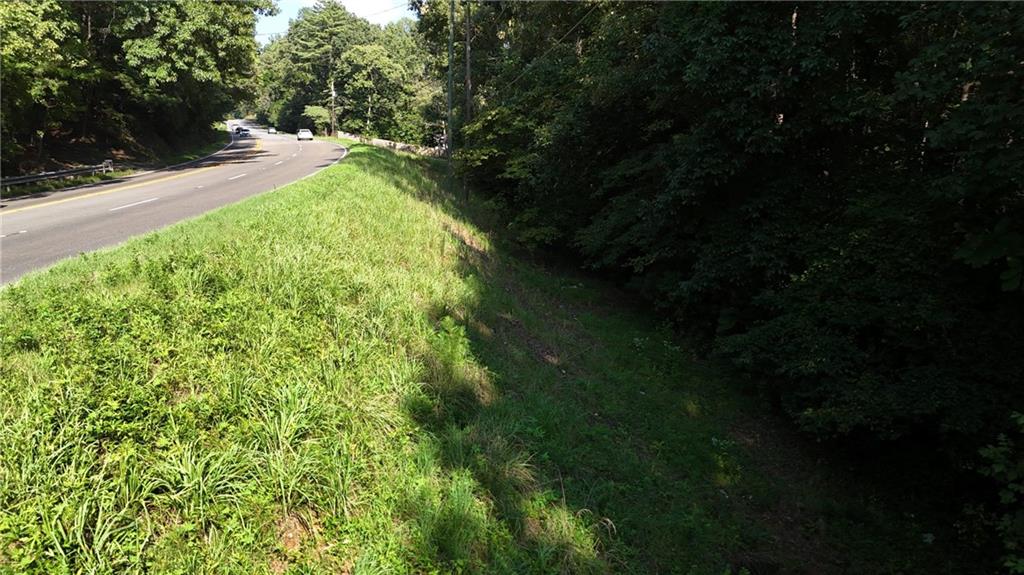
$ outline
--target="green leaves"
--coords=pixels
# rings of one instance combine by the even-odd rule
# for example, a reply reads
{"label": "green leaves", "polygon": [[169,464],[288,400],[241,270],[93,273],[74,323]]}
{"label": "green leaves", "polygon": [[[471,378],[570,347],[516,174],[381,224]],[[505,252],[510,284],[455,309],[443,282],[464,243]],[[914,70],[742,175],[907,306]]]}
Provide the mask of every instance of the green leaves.
{"label": "green leaves", "polygon": [[[391,23],[382,29],[348,12],[339,2],[324,2],[301,12],[290,24],[288,33],[267,46],[260,56],[258,91],[255,105],[258,116],[287,132],[302,128],[324,129],[329,126],[332,107],[337,116],[336,123],[340,129],[369,136],[378,136],[406,142],[432,144],[428,136],[439,131],[429,125],[437,113],[431,111],[440,96],[439,82],[427,74],[428,64],[433,59],[410,21]],[[328,114],[326,121],[320,110],[326,110]]]}
{"label": "green leaves", "polygon": [[123,146],[139,138],[133,131],[154,133],[172,142],[202,133],[232,107],[234,99],[244,99],[255,60],[254,28],[256,16],[273,8],[267,0],[232,2],[183,1],[179,2],[97,2],[67,3],[47,0],[39,2],[5,2],[0,7],[4,38],[0,71],[4,88],[0,125],[4,139],[3,164],[7,169],[34,150],[36,163],[44,160],[50,138],[64,144],[71,140],[104,141]]}
{"label": "green leaves", "polygon": [[1002,270],[1000,274],[1001,286],[1004,291],[1021,291],[1024,287],[1024,234],[1015,230],[1009,218],[1004,217],[997,223],[992,231],[976,235],[967,240],[956,252],[955,257],[976,268],[980,268],[993,263],[1000,263]]}
{"label": "green leaves", "polygon": [[[1024,78],[1020,66],[1024,13],[1005,4],[775,4],[752,7],[723,4],[598,4],[587,18],[587,4],[493,3],[479,11],[474,74],[479,103],[475,120],[463,128],[457,159],[473,187],[507,210],[505,220],[522,244],[539,251],[553,251],[621,280],[717,354],[756,379],[808,433],[823,437],[852,436],[884,441],[915,438],[955,461],[976,457],[976,447],[1002,429],[1009,411],[1024,409],[1022,293],[1024,286],[1024,133]],[[422,2],[420,26],[439,49],[448,38],[440,2]]]}

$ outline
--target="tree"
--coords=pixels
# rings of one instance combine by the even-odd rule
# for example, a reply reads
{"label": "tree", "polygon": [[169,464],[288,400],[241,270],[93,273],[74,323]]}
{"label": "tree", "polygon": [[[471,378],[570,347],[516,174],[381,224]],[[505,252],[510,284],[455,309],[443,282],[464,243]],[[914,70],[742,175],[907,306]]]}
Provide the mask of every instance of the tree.
{"label": "tree", "polygon": [[[347,12],[341,4],[331,1],[322,1],[312,8],[303,9],[284,36],[273,41],[261,52],[259,60],[257,107],[259,117],[286,130],[294,130],[305,121],[304,115],[309,106],[338,111],[341,128],[354,132],[414,143],[431,143],[431,134],[440,128],[436,107],[440,93],[439,84],[430,74],[433,58],[411,20],[401,20],[380,28]],[[332,102],[332,88],[339,96]]]}
{"label": "tree", "polygon": [[405,95],[405,71],[391,58],[383,47],[378,45],[363,45],[354,47],[343,54],[338,70],[339,76],[344,78],[341,91],[344,113],[342,124],[347,130],[371,136],[382,135],[394,130],[396,112]]}
{"label": "tree", "polygon": [[331,123],[331,115],[329,110],[321,106],[306,106],[304,111],[303,116],[309,123],[312,127],[314,132],[325,133],[329,130]]}
{"label": "tree", "polygon": [[210,124],[240,100],[246,99],[255,59],[254,27],[257,15],[275,10],[270,0],[249,0],[242,2],[210,2],[187,0],[180,2],[92,2],[68,3],[44,0],[40,2],[7,2],[0,4],[4,40],[2,50],[3,118],[0,122],[4,139],[3,164],[6,169],[25,159],[31,147],[35,157],[43,159],[45,139],[131,143],[140,132],[171,142],[192,139],[208,132]]}
{"label": "tree", "polygon": [[[881,446],[926,446],[901,452],[908,460],[922,453],[940,454],[950,472],[976,464],[978,447],[1003,430],[1010,411],[1024,411],[1019,375],[1024,372],[1024,303],[1021,274],[1024,251],[1024,149],[1021,144],[1024,80],[1018,69],[1024,12],[1008,5],[926,4],[773,4],[757,6],[671,3],[491,3],[474,7],[474,85],[477,113],[461,132],[460,168],[475,190],[503,209],[509,230],[526,248],[563,253],[632,288],[718,357],[745,372],[809,434]],[[436,51],[448,38],[442,2],[419,1],[421,31]]]}
{"label": "tree", "polygon": [[[37,154],[43,154],[42,142],[48,128],[71,113],[73,106],[66,103],[69,96],[67,73],[82,64],[66,54],[74,54],[74,32],[76,28],[62,4],[54,0],[44,0],[36,3],[14,2],[0,3],[0,67],[2,73],[3,95],[0,110],[3,119],[0,123],[0,134],[3,140],[3,164],[6,169],[12,159],[21,155],[30,146],[35,147]],[[65,52],[61,46],[72,48]]]}

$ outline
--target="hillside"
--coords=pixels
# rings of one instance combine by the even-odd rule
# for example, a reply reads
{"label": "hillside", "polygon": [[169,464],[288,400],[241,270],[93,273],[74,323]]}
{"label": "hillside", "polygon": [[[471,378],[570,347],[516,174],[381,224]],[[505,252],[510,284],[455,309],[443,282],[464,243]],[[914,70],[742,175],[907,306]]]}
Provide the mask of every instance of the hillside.
{"label": "hillside", "polygon": [[0,291],[0,527],[0,565],[19,572],[284,573],[566,573],[881,572],[930,563],[936,572],[954,571],[921,536],[935,527],[898,518],[870,487],[837,482],[746,397],[711,365],[697,362],[669,332],[611,288],[516,258],[458,213],[425,161],[357,144],[344,162],[304,181],[28,277]]}

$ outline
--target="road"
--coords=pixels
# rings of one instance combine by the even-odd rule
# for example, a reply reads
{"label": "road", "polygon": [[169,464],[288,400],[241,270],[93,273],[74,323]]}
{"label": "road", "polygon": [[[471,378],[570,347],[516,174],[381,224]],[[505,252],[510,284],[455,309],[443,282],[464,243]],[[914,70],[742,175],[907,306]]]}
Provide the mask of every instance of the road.
{"label": "road", "polygon": [[[273,135],[251,126],[251,137],[237,138],[226,149],[194,163],[66,191],[57,191],[25,198],[16,198],[0,202],[0,284],[10,282],[31,271],[47,267],[63,259],[100,248],[118,244],[129,238],[281,186],[313,173],[341,159],[346,151],[341,147],[322,141],[296,141],[295,135]],[[240,122],[230,122],[230,131]]]}

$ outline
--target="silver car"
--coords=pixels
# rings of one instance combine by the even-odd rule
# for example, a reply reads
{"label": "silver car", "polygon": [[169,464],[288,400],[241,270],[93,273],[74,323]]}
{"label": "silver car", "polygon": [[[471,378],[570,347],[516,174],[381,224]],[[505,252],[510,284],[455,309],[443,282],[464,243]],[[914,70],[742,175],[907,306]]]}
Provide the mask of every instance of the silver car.
{"label": "silver car", "polygon": [[297,133],[297,140],[301,141],[302,140],[313,140],[313,135],[311,131],[307,129],[300,129]]}

